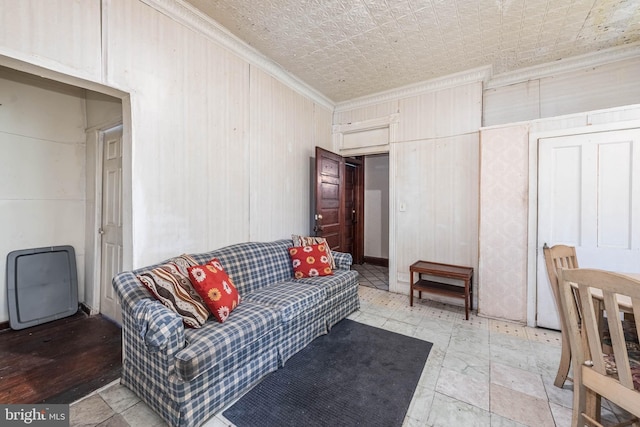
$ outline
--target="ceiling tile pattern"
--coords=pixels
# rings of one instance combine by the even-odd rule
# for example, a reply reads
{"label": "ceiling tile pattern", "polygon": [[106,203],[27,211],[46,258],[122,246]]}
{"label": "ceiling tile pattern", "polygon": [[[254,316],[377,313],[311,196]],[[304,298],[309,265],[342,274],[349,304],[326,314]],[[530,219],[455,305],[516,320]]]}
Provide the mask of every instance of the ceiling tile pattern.
{"label": "ceiling tile pattern", "polygon": [[232,33],[335,102],[340,102],[490,64],[496,74],[640,41],[640,0],[185,0],[224,26]]}

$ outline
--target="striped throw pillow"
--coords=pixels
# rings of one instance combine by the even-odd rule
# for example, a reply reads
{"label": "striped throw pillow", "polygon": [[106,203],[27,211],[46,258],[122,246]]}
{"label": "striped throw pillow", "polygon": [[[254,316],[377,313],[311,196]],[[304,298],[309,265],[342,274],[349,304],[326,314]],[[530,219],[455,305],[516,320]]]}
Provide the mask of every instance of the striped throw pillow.
{"label": "striped throw pillow", "polygon": [[164,305],[181,316],[185,325],[192,328],[200,328],[206,321],[209,316],[209,312],[206,306],[191,284],[186,269],[188,268],[187,263],[177,260],[181,265],[171,263],[167,263],[141,274],[137,276],[144,286],[151,292],[154,297]]}

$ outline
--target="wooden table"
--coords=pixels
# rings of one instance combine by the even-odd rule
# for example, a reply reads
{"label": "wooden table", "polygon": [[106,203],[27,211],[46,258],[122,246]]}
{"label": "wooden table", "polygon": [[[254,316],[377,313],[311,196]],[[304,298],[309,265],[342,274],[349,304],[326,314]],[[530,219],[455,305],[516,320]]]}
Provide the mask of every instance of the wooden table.
{"label": "wooden table", "polygon": [[[473,268],[463,266],[425,261],[418,261],[410,266],[410,306],[413,306],[413,294],[416,289],[419,293],[418,297],[422,299],[422,292],[426,292],[439,295],[464,299],[466,320],[469,320],[469,311],[472,310],[472,284]],[[464,281],[464,286],[460,286],[438,282],[434,280],[429,280],[421,278],[423,274],[432,276],[459,280]],[[418,274],[418,280],[414,282],[414,274]]]}

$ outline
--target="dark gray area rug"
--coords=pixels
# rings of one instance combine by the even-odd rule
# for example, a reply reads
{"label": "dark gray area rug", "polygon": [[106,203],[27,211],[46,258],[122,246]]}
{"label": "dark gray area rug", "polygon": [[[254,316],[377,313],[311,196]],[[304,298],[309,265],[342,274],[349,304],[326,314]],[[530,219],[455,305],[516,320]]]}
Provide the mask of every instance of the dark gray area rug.
{"label": "dark gray area rug", "polygon": [[329,334],[317,338],[310,344],[287,361],[284,367],[268,376],[223,413],[224,417],[239,427],[300,426],[379,426],[384,427],[401,426],[432,346],[431,343],[345,319],[333,327]]}

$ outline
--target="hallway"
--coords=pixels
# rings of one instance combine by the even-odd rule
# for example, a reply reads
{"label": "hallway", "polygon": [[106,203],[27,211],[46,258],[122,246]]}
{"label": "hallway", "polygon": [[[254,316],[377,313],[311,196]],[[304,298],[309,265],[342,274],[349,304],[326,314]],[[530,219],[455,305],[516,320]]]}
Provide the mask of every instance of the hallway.
{"label": "hallway", "polygon": [[357,271],[360,275],[359,280],[359,285],[386,291],[389,291],[389,279],[388,268],[371,264],[366,263],[362,264],[353,264],[352,269]]}

